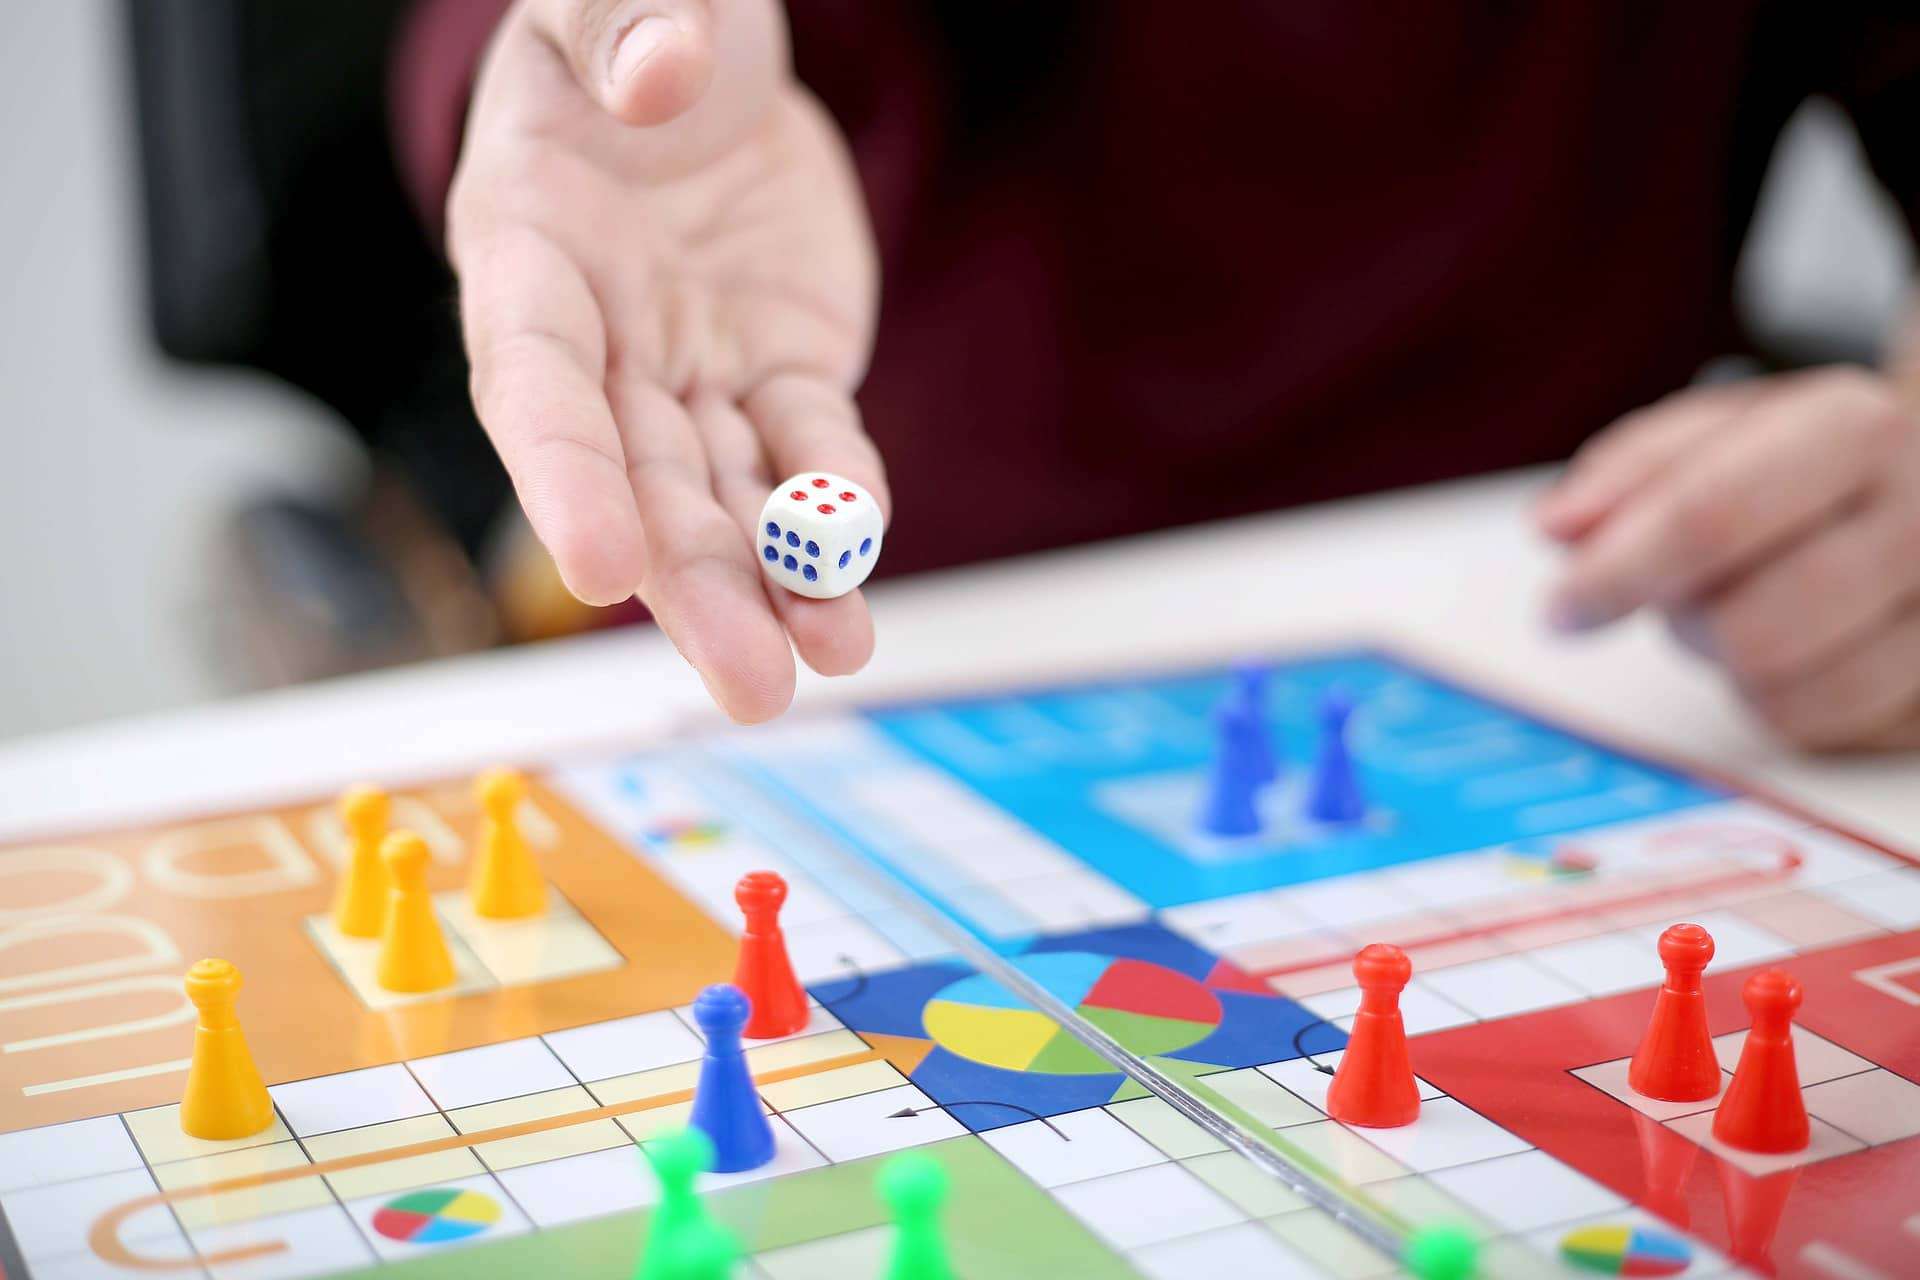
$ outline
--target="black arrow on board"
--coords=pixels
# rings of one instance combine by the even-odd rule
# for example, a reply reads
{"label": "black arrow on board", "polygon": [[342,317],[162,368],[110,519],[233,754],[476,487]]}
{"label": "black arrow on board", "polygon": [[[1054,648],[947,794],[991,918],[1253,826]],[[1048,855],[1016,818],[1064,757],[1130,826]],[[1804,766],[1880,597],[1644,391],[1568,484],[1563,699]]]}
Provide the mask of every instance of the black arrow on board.
{"label": "black arrow on board", "polygon": [[1302,1040],[1306,1032],[1320,1025],[1332,1025],[1328,1019],[1318,1018],[1298,1028],[1292,1038],[1292,1045],[1298,1056],[1305,1059],[1319,1072],[1330,1075],[1334,1074],[1334,1069],[1321,1063],[1303,1047]]}
{"label": "black arrow on board", "polygon": [[912,1118],[924,1112],[942,1110],[962,1106],[997,1106],[1020,1112],[1043,1124],[1063,1141],[1071,1141],[1070,1137],[1058,1128],[1048,1117],[1020,1105],[996,1100],[964,1100],[918,1108],[906,1107],[889,1114],[887,1118]]}

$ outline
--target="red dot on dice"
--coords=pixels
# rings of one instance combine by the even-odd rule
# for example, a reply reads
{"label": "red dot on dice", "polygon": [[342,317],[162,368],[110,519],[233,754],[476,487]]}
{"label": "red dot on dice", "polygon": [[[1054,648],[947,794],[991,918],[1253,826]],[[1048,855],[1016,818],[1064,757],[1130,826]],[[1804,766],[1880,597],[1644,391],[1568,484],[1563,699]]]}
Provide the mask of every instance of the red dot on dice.
{"label": "red dot on dice", "polygon": [[805,497],[807,496],[803,490],[795,490],[790,492],[789,497],[794,500],[799,501],[804,501]]}
{"label": "red dot on dice", "polygon": [[842,503],[851,503],[857,500],[857,495],[851,491],[844,491],[838,494],[838,497]]}
{"label": "red dot on dice", "polygon": [[829,486],[829,482],[826,478],[816,477],[811,482],[814,488],[825,488]]}
{"label": "red dot on dice", "polygon": [[823,503],[818,505],[817,509],[821,514],[830,515],[836,511],[836,507],[833,504]]}

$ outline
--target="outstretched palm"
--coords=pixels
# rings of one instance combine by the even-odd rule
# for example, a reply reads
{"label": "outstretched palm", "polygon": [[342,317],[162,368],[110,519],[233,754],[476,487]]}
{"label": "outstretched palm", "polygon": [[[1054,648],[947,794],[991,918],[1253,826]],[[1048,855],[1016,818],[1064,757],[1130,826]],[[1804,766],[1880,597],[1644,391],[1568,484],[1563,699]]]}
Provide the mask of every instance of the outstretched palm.
{"label": "outstretched palm", "polygon": [[[631,119],[672,113],[668,123],[643,128],[618,118],[580,86],[596,69],[564,46],[569,4],[534,0],[508,17],[481,77],[449,212],[449,246],[458,270],[476,405],[532,523],[576,595],[597,603],[639,594],[730,715],[762,720],[784,708],[794,685],[788,634],[811,666],[830,674],[858,669],[872,650],[871,624],[858,593],[827,602],[803,599],[763,584],[748,533],[773,482],[803,468],[840,471],[886,497],[881,468],[849,397],[864,368],[875,307],[875,266],[857,188],[833,124],[787,73],[778,13],[764,0],[691,10],[702,26],[673,28],[615,106]],[[714,63],[706,89],[703,55]]]}

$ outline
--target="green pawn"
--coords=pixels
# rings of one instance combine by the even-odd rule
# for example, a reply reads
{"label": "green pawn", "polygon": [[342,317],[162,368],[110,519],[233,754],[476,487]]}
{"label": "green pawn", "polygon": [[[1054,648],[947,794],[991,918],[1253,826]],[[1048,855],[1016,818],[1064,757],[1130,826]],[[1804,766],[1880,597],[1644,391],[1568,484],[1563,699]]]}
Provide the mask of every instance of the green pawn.
{"label": "green pawn", "polygon": [[948,1182],[945,1168],[931,1157],[921,1152],[905,1152],[890,1159],[879,1169],[878,1190],[890,1209],[897,1229],[885,1280],[955,1280],[938,1218],[947,1194]]}
{"label": "green pawn", "polygon": [[670,1280],[730,1280],[740,1251],[732,1235],[710,1219],[702,1217],[685,1225],[678,1237],[667,1243],[665,1276]]}
{"label": "green pawn", "polygon": [[1422,1228],[1414,1232],[1406,1243],[1404,1261],[1408,1271],[1418,1280],[1466,1280],[1474,1275],[1478,1257],[1478,1247],[1472,1236],[1459,1227],[1442,1224]]}
{"label": "green pawn", "polygon": [[661,1197],[651,1217],[636,1280],[677,1280],[676,1265],[682,1253],[689,1252],[688,1241],[718,1228],[711,1222],[693,1187],[699,1174],[711,1168],[715,1154],[708,1136],[696,1129],[689,1129],[655,1140],[642,1148],[661,1189]]}

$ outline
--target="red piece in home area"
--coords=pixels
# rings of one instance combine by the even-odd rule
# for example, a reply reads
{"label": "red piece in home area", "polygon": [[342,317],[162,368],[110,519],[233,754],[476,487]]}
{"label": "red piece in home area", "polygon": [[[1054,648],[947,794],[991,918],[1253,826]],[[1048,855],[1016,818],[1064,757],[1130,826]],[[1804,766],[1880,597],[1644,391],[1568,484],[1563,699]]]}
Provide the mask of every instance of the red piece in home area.
{"label": "red piece in home area", "polygon": [[1722,1075],[1709,1032],[1702,983],[1703,972],[1715,952],[1714,942],[1706,930],[1697,924],[1681,923],[1666,929],[1658,941],[1658,952],[1666,972],[1649,1024],[1630,1063],[1628,1085],[1643,1096],[1666,1101],[1693,1101],[1713,1098],[1720,1090]]}
{"label": "red piece in home area", "polygon": [[770,871],[754,871],[743,876],[736,886],[735,897],[746,918],[733,983],[749,998],[750,1014],[742,1030],[744,1037],[762,1039],[792,1034],[803,1028],[808,1020],[807,998],[795,975],[777,916],[787,897],[788,887],[782,876]]}
{"label": "red piece in home area", "polygon": [[1328,1115],[1344,1123],[1367,1127],[1398,1127],[1412,1122],[1418,1116],[1419,1100],[1399,1004],[1400,995],[1410,978],[1413,966],[1399,947],[1378,943],[1365,946],[1354,959],[1353,970],[1363,994],[1346,1050],[1327,1093]]}
{"label": "red piece in home area", "polygon": [[1784,1153],[1806,1149],[1810,1139],[1810,1127],[1798,1078],[1791,1032],[1792,1020],[1803,999],[1802,988],[1789,974],[1772,968],[1749,977],[1741,993],[1753,1020],[1730,1084],[1715,1114],[1711,1134],[1725,1145],[1756,1153]]}

